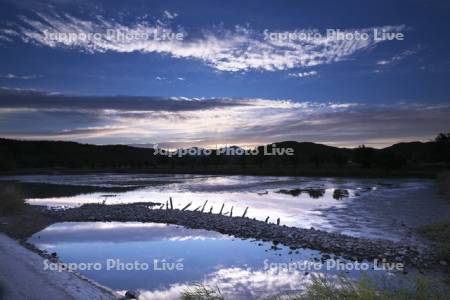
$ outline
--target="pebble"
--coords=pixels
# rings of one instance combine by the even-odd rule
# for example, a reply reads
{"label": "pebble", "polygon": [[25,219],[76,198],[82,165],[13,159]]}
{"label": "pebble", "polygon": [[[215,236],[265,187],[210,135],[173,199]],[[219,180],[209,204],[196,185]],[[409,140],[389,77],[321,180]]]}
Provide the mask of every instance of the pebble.
{"label": "pebble", "polygon": [[391,262],[401,262],[415,266],[420,266],[424,261],[418,250],[414,247],[403,242],[397,242],[386,240],[372,240],[367,238],[355,237],[313,229],[304,229],[295,227],[281,226],[247,218],[226,216],[215,214],[203,213],[199,211],[183,211],[176,209],[148,209],[153,203],[139,203],[107,205],[95,204],[86,204],[79,207],[63,210],[48,210],[47,214],[60,221],[90,221],[151,222],[182,225],[188,228],[210,230],[234,236],[240,238],[252,238],[263,241],[272,241],[275,246],[279,243],[292,248],[308,248],[349,257],[356,260],[381,258]]}

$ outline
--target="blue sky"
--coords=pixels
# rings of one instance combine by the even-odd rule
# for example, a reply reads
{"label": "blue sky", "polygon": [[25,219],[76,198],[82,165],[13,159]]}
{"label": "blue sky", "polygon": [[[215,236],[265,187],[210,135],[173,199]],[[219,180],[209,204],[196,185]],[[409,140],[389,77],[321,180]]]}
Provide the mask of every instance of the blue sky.
{"label": "blue sky", "polygon": [[[387,1],[115,1],[30,0],[20,1],[0,0],[0,136],[16,138],[63,139],[97,143],[160,143],[173,146],[208,145],[227,143],[245,145],[284,140],[307,140],[343,146],[353,146],[363,143],[379,147],[398,141],[431,139],[439,131],[448,131],[450,57],[448,49],[450,45],[450,3],[435,0]],[[152,34],[156,31],[166,33],[169,38],[164,41],[149,38],[119,39],[117,33]],[[339,30],[346,34],[365,33],[368,39],[340,40],[327,35],[327,30]],[[374,30],[403,35],[403,39],[377,41],[374,36]],[[141,97],[148,106],[136,109],[136,98],[131,98],[117,106],[118,95]],[[311,40],[292,38],[293,34],[316,34]],[[195,109],[180,102],[196,101]],[[290,39],[282,38],[285,33],[291,33]],[[42,100],[49,105],[42,111]],[[170,104],[154,103],[156,99]],[[77,35],[68,40],[68,33]],[[203,127],[199,120],[207,120]]]}

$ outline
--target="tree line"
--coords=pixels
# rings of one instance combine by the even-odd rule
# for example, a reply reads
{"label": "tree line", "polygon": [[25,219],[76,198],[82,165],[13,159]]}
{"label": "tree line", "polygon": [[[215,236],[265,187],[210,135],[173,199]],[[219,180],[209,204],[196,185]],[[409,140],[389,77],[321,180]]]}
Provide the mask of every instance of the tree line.
{"label": "tree line", "polygon": [[[163,155],[154,155],[155,150],[151,148],[142,148],[123,145],[107,145],[103,146],[59,141],[23,141],[8,139],[0,139],[0,171],[11,171],[23,169],[87,169],[91,170],[108,169],[145,169],[149,170],[156,168],[173,169],[218,168],[244,169],[253,168],[267,169],[278,167],[296,168],[300,166],[308,166],[312,168],[330,167],[343,168],[350,166],[367,169],[376,168],[388,171],[398,169],[410,165],[417,166],[427,164],[440,164],[446,166],[450,163],[450,133],[441,133],[433,141],[400,143],[381,149],[376,149],[362,145],[356,148],[340,148],[316,143],[289,141],[276,143],[277,148],[290,148],[294,149],[294,155],[288,155],[268,156],[264,155],[263,146],[258,147],[259,155],[240,155],[230,156],[213,151],[208,155],[187,155],[180,157],[170,157]],[[274,148],[274,144],[265,145],[266,149]]]}

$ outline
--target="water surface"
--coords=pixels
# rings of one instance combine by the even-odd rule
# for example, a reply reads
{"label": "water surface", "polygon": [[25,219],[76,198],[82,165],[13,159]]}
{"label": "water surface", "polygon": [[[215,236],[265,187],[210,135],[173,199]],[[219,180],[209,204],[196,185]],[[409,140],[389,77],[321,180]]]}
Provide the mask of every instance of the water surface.
{"label": "water surface", "polygon": [[247,217],[265,220],[268,216],[270,222],[274,222],[279,218],[284,225],[306,228],[312,227],[332,232],[337,232],[349,235],[384,239],[416,241],[417,237],[413,229],[417,226],[448,217],[450,213],[449,204],[438,197],[433,181],[418,179],[372,179],[285,177],[275,176],[224,176],[202,175],[128,174],[89,174],[87,175],[36,175],[5,177],[1,179],[18,180],[22,182],[47,183],[64,186],[94,186],[107,188],[128,187],[132,189],[124,192],[92,192],[66,197],[29,198],[28,203],[61,207],[77,206],[86,203],[104,203],[109,204],[148,201],[164,204],[172,197],[175,208],[182,208],[192,201],[191,210],[201,207],[208,201],[205,210],[218,213],[224,203],[223,213],[230,212],[233,206],[233,216],[240,216],[248,206]]}
{"label": "water surface", "polygon": [[[254,299],[277,294],[281,292],[302,290],[311,280],[311,276],[320,274],[337,275],[343,271],[336,268],[327,268],[326,264],[320,261],[321,253],[310,249],[291,250],[286,247],[258,241],[238,239],[210,231],[195,229],[188,229],[179,226],[149,223],[88,222],[80,223],[56,223],[30,237],[29,241],[41,249],[57,253],[62,262],[85,264],[101,263],[102,268],[97,270],[78,270],[81,274],[122,293],[128,290],[139,291],[142,295],[141,299],[179,299],[181,292],[196,282],[201,282],[212,288],[218,287],[228,299]],[[127,263],[147,263],[150,267],[145,270],[121,270],[120,263]],[[183,270],[161,270],[162,262],[183,264]],[[359,276],[360,272],[350,270],[347,274],[351,277]],[[107,259],[117,261],[116,266],[108,267]],[[368,270],[374,276],[388,272]],[[287,263],[295,263],[291,269],[287,268]]]}

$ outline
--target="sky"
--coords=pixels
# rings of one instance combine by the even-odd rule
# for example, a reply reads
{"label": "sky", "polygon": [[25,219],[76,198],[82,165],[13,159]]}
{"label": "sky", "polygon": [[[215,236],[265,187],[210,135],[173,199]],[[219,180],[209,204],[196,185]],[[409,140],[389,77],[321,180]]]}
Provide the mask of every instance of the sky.
{"label": "sky", "polygon": [[450,132],[450,114],[450,2],[435,0],[382,1],[205,1],[29,0],[18,1],[0,0],[0,137],[23,139],[66,140],[98,144],[139,144],[178,147],[228,145],[253,146],[266,143],[290,140],[315,142],[344,147],[353,147],[363,144],[379,148],[403,141],[429,141],[440,132]]}

